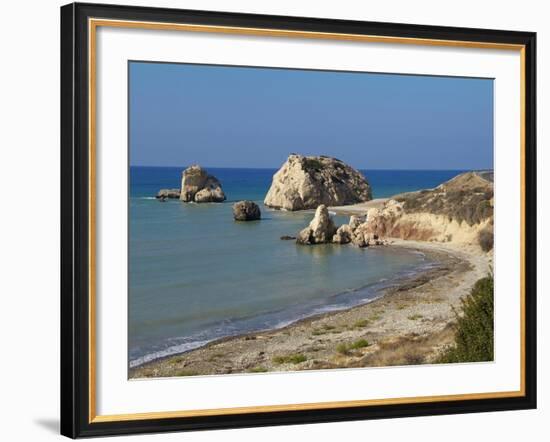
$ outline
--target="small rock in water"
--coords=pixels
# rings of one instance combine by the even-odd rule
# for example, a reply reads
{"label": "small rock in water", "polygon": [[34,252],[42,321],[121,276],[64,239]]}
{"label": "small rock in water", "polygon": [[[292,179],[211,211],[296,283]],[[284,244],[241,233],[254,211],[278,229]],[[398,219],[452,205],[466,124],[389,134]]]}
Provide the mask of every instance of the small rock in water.
{"label": "small rock in water", "polygon": [[294,240],[297,238],[294,236],[284,235],[279,238],[282,240]]}
{"label": "small rock in water", "polygon": [[319,205],[316,210],[313,220],[310,222],[309,226],[303,229],[298,235],[296,242],[303,245],[317,244],[330,243],[337,230],[335,225],[329,214],[327,207],[324,205]]}
{"label": "small rock in water", "polygon": [[166,200],[168,198],[175,199],[179,199],[180,197],[180,190],[178,189],[162,189],[157,193],[156,198],[162,201]]}
{"label": "small rock in water", "polygon": [[236,221],[246,221],[257,220],[261,219],[261,213],[260,209],[258,205],[252,201],[241,201],[233,204],[233,216]]}

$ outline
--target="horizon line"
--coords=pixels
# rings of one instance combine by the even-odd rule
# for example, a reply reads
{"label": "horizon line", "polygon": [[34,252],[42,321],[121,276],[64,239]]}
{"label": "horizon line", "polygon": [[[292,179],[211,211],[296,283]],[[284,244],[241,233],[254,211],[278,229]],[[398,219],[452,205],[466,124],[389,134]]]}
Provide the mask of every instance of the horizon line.
{"label": "horizon line", "polygon": [[[467,171],[493,171],[495,167],[467,168],[410,168],[412,169],[404,168],[368,168],[358,167],[357,170],[386,171]],[[267,170],[280,169],[283,165],[276,167],[249,167],[227,166],[199,166],[205,169],[262,169]],[[129,167],[139,167],[162,168],[180,168],[184,169],[190,167],[191,164],[186,166],[178,165],[156,165],[130,164]]]}

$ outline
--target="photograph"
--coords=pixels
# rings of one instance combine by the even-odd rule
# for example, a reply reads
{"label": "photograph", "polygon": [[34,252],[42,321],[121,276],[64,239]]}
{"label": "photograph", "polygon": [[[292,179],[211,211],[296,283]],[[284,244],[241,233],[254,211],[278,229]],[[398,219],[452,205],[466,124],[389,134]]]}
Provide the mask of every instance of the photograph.
{"label": "photograph", "polygon": [[268,376],[274,372],[392,367],[407,367],[425,364],[488,363],[494,361],[493,277],[498,271],[493,261],[494,204],[494,78],[465,77],[128,60],[128,379],[224,375]]}

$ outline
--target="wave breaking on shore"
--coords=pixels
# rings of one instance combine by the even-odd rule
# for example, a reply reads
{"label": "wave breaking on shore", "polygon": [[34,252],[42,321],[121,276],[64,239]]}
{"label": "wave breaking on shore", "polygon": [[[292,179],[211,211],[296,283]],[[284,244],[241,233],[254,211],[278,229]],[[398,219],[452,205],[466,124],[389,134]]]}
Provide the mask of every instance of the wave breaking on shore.
{"label": "wave breaking on shore", "polygon": [[303,320],[329,313],[341,311],[369,303],[380,298],[386,290],[399,286],[405,281],[438,266],[437,262],[429,260],[424,252],[416,250],[410,252],[422,257],[422,261],[416,268],[397,273],[393,278],[382,278],[375,282],[358,288],[346,290],[332,295],[322,300],[293,306],[283,309],[252,316],[225,320],[211,325],[205,330],[186,337],[175,337],[160,345],[147,351],[141,355],[130,356],[129,367],[133,369],[153,361],[184,353],[201,348],[213,342],[254,333],[278,330]]}

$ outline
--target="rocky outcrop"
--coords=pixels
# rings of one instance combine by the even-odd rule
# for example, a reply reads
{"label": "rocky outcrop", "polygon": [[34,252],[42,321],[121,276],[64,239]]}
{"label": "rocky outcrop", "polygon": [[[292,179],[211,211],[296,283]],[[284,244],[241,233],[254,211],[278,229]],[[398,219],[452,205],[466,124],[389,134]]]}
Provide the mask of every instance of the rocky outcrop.
{"label": "rocky outcrop", "polygon": [[272,184],[265,198],[264,204],[269,207],[293,211],[316,208],[320,205],[331,206],[349,205],[367,201],[372,199],[371,187],[365,177],[359,172],[348,165],[337,159],[323,156],[305,156],[292,154],[273,177]]}
{"label": "rocky outcrop", "polygon": [[335,225],[329,214],[327,207],[324,205],[317,206],[317,208],[313,219],[308,226],[299,233],[296,240],[297,243],[306,245],[327,243],[331,242],[337,230]]}
{"label": "rocky outcrop", "polygon": [[375,236],[381,238],[387,237],[426,241],[449,242],[464,244],[476,244],[485,249],[492,247],[493,217],[493,184],[488,173],[469,172],[457,176],[435,188],[395,196],[387,201],[381,209],[373,208],[368,210],[366,222],[355,231],[358,237],[357,241],[362,242],[359,233],[368,238]]}
{"label": "rocky outcrop", "polygon": [[332,239],[333,244],[334,243],[341,244],[347,244],[351,242],[352,240],[353,234],[353,230],[350,225],[344,224],[338,228]]}
{"label": "rocky outcrop", "polygon": [[179,199],[180,197],[180,189],[160,189],[155,198],[163,200],[166,199]]}
{"label": "rocky outcrop", "polygon": [[233,205],[233,216],[236,221],[244,221],[259,220],[261,217],[261,213],[260,209],[258,205],[252,201],[239,201]]}
{"label": "rocky outcrop", "polygon": [[336,233],[332,238],[332,242],[338,244],[346,244],[351,243],[361,248],[373,245],[382,245],[386,243],[386,241],[379,239],[378,235],[370,231],[369,225],[363,217],[353,215],[350,218],[349,224],[345,224],[339,227]]}
{"label": "rocky outcrop", "polygon": [[182,174],[181,189],[179,197],[181,201],[202,203],[207,202],[223,202],[226,198],[221,186],[221,184],[217,178],[208,174],[206,170],[196,164],[187,168]]}

